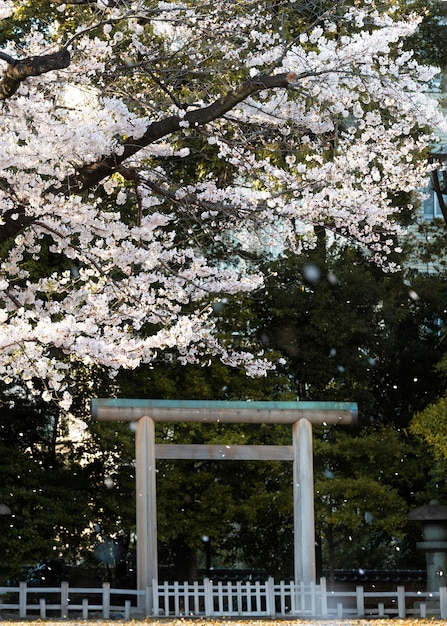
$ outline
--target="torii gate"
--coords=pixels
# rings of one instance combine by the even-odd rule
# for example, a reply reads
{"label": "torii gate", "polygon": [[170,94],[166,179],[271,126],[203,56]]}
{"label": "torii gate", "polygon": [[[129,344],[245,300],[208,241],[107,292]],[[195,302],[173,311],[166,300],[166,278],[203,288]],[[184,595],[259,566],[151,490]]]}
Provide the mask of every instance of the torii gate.
{"label": "torii gate", "polygon": [[[294,568],[295,580],[306,583],[316,582],[312,434],[312,424],[351,424],[357,421],[357,407],[356,403],[291,401],[287,402],[243,401],[191,401],[135,399],[93,399],[92,404],[92,417],[97,420],[136,421],[136,449],[137,573],[138,589],[149,588],[158,577],[156,514],[156,459],[253,460],[293,460],[294,542]],[[155,444],[154,422],[287,423],[292,424],[293,446],[243,445],[196,445]]]}

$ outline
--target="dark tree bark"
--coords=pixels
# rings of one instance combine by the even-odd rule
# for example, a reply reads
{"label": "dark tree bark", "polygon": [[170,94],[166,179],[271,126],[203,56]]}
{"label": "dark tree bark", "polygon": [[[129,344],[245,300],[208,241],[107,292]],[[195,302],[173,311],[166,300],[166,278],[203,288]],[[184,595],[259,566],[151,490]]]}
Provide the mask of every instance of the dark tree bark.
{"label": "dark tree bark", "polygon": [[55,70],[67,68],[70,64],[70,53],[64,48],[56,52],[45,55],[28,57],[23,59],[14,59],[8,55],[0,52],[0,59],[7,61],[8,65],[0,81],[0,100],[4,100],[9,98],[15,93],[22,82],[32,76],[38,76]]}
{"label": "dark tree bark", "polygon": [[187,545],[184,537],[181,535],[176,539],[174,548],[175,550],[175,580],[182,581],[193,582],[198,579],[197,558],[197,553],[195,549]]}
{"label": "dark tree bark", "polygon": [[181,130],[183,124],[187,124],[189,128],[197,128],[222,117],[228,112],[251,95],[265,89],[286,88],[298,79],[295,74],[284,73],[276,75],[264,75],[244,82],[240,86],[221,97],[207,107],[186,112],[184,117],[176,116],[170,116],[149,125],[144,135],[138,140],[133,139],[121,144],[124,149],[120,155],[114,154],[107,156],[96,162],[79,168],[77,172],[63,181],[61,186],[56,189],[51,189],[52,192],[67,195],[80,193],[93,187],[116,170],[124,161],[146,147],[162,138]]}
{"label": "dark tree bark", "polygon": [[[49,193],[60,195],[80,194],[94,187],[104,179],[119,170],[122,163],[142,149],[164,137],[179,131],[185,123],[191,128],[197,128],[222,117],[228,112],[251,95],[266,89],[288,88],[300,78],[290,72],[276,75],[263,75],[244,82],[206,107],[186,112],[184,117],[170,116],[150,124],[142,137],[138,140],[132,139],[122,142],[122,153],[107,155],[93,163],[79,167],[77,171],[59,184],[48,189]],[[15,74],[11,74],[18,81],[17,85],[28,76],[36,75],[32,71],[42,73],[63,67],[67,67],[70,61],[68,53],[61,52],[43,57],[33,57],[24,61]],[[11,215],[5,219],[5,224],[0,226],[0,244],[15,236],[24,228],[39,218],[26,215],[25,209],[18,211],[10,211]],[[6,94],[7,88],[5,84],[2,91]],[[9,89],[14,88],[11,82]],[[2,87],[0,82],[0,93]]]}

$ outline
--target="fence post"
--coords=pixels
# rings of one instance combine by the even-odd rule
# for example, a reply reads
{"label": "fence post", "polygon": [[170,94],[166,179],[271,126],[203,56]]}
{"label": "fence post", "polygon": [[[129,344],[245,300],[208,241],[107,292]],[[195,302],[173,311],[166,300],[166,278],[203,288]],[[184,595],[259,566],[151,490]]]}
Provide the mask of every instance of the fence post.
{"label": "fence post", "polygon": [[243,605],[242,596],[242,581],[238,580],[240,581],[236,581],[236,604],[238,615],[242,615],[243,613],[243,608],[242,603]]}
{"label": "fence post", "polygon": [[261,608],[260,591],[260,581],[255,581],[253,590],[253,585],[250,581],[246,581],[245,585],[246,589],[247,607],[247,611],[248,613],[252,612],[253,608],[253,601],[255,605],[255,611],[259,612],[263,609]]}
{"label": "fence post", "polygon": [[321,615],[324,617],[328,616],[327,597],[327,592],[326,577],[321,577],[320,580],[321,605]]}
{"label": "fence post", "polygon": [[131,601],[129,600],[125,600],[125,612],[124,610],[125,616],[124,618],[127,622],[127,620],[130,620],[131,614]]}
{"label": "fence post", "polygon": [[[154,580],[152,581],[153,597],[153,612],[154,616],[159,616],[160,614],[159,602],[158,585],[158,581]],[[146,613],[148,617],[149,615],[148,608],[149,604],[148,597],[150,592],[150,588],[146,586]]]}
{"label": "fence post", "polygon": [[268,615],[272,618],[274,618],[276,614],[275,598],[274,577],[269,577],[266,582],[265,588],[266,590],[266,611]]}
{"label": "fence post", "polygon": [[185,580],[183,587],[183,615],[186,617],[190,615],[191,614],[190,607],[190,590],[191,584],[186,581]]}
{"label": "fence post", "polygon": [[363,586],[356,586],[356,598],[357,612],[357,616],[360,617],[364,615],[364,590]]}
{"label": "fence post", "polygon": [[297,586],[295,582],[296,581],[291,581],[290,584],[290,591],[291,609],[291,613],[294,615],[298,614],[297,613]]}
{"label": "fence post", "polygon": [[19,617],[23,618],[26,617],[27,605],[27,583],[25,582],[20,582],[19,585]]}
{"label": "fence post", "polygon": [[86,598],[85,597],[82,601],[82,618],[86,620],[88,619],[88,599]]}
{"label": "fence post", "polygon": [[69,583],[65,581],[61,583],[61,593],[60,597],[61,605],[61,617],[63,618],[67,618],[68,616],[69,594]]}
{"label": "fence post", "polygon": [[441,619],[447,619],[447,588],[445,587],[440,587],[439,591],[440,597],[440,609]]}
{"label": "fence post", "polygon": [[311,580],[310,586],[310,590],[311,610],[311,616],[316,616],[317,612],[316,607],[316,584],[312,581]]}
{"label": "fence post", "polygon": [[204,589],[205,611],[205,617],[212,617],[214,613],[213,592],[212,586],[212,581],[206,577],[204,580]]}
{"label": "fence post", "polygon": [[405,618],[406,614],[405,592],[405,587],[403,586],[398,586],[397,589],[398,611],[398,617],[401,618]]}
{"label": "fence post", "polygon": [[[157,579],[152,579],[152,587],[147,586],[145,590],[145,610],[146,616],[150,616],[154,614],[155,608],[155,602],[157,605],[158,616],[159,614],[159,600],[158,591],[159,591]],[[168,615],[169,613],[165,614]]]}
{"label": "fence post", "polygon": [[103,585],[102,601],[103,607],[103,618],[105,619],[109,619],[110,615],[110,583],[108,582],[104,582]]}
{"label": "fence post", "polygon": [[178,581],[173,582],[174,605],[174,616],[178,617],[181,613],[180,602],[180,586]]}
{"label": "fence post", "polygon": [[39,599],[39,604],[40,618],[42,619],[46,619],[46,603],[44,598],[40,598],[42,599]]}
{"label": "fence post", "polygon": [[304,617],[306,613],[306,600],[305,585],[304,581],[300,581],[300,601],[301,613]]}
{"label": "fence post", "polygon": [[[225,585],[228,603],[228,609],[231,614],[234,610],[234,600],[233,589],[233,585],[231,581],[227,581]],[[237,603],[237,598],[236,601]]]}

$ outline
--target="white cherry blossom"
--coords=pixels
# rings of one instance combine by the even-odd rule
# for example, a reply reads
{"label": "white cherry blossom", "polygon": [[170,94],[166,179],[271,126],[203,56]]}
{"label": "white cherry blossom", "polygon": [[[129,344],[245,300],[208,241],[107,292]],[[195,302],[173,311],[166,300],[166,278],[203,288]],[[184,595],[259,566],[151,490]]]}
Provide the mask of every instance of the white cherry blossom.
{"label": "white cherry blossom", "polygon": [[[334,14],[313,15],[311,28],[283,30],[283,19],[296,20],[300,2],[281,17],[259,3],[225,1],[210,3],[96,0],[97,2],[49,3],[46,26],[31,21],[21,46],[7,41],[0,51],[0,245],[0,370],[5,379],[22,378],[33,393],[44,380],[43,399],[56,399],[66,410],[70,402],[71,371],[79,365],[101,365],[114,372],[159,360],[166,351],[189,364],[215,355],[231,367],[245,367],[250,375],[263,375],[270,366],[267,355],[238,350],[218,339],[212,305],[217,297],[262,289],[262,274],[239,252],[312,245],[314,226],[320,225],[368,250],[373,261],[392,271],[396,265],[387,261],[400,233],[392,197],[403,191],[413,194],[425,184],[428,168],[423,154],[432,137],[427,128],[435,130],[444,123],[433,101],[424,95],[424,83],[431,80],[437,70],[419,66],[400,42],[415,31],[419,19],[388,10],[377,12],[368,1],[341,14],[342,3],[334,3]],[[12,18],[23,3],[18,0],[3,0],[0,19]]]}

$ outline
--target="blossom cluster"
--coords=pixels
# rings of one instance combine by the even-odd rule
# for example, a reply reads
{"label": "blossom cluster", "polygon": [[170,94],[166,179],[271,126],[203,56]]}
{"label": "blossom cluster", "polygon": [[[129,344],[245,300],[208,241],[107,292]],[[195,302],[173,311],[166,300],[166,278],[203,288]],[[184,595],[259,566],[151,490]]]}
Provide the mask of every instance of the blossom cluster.
{"label": "blossom cluster", "polygon": [[[422,156],[435,130],[444,123],[433,101],[424,95],[424,85],[436,71],[419,65],[400,43],[418,27],[417,18],[399,19],[391,9],[380,14],[368,3],[331,18],[327,12],[298,34],[283,28],[285,20],[299,19],[292,14],[280,17],[252,2],[201,3],[98,0],[87,7],[57,2],[44,17],[31,21],[26,41],[5,43],[0,68],[5,73],[15,56],[34,57],[65,46],[70,54],[70,67],[26,77],[12,97],[0,102],[0,242],[0,372],[5,381],[20,376],[33,392],[36,380],[45,381],[44,399],[56,398],[65,409],[70,405],[70,371],[79,364],[99,364],[113,371],[153,362],[168,350],[185,363],[216,355],[232,367],[244,366],[251,375],[263,375],[270,366],[264,355],[235,350],[218,339],[211,306],[218,297],[262,288],[262,276],[256,266],[238,258],[240,250],[293,247],[297,251],[306,239],[310,246],[316,224],[369,250],[374,261],[391,270],[386,258],[397,250],[399,230],[392,197],[403,191],[414,192],[424,186],[428,168]],[[22,2],[6,0],[0,10],[0,20],[15,15]]]}

